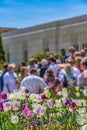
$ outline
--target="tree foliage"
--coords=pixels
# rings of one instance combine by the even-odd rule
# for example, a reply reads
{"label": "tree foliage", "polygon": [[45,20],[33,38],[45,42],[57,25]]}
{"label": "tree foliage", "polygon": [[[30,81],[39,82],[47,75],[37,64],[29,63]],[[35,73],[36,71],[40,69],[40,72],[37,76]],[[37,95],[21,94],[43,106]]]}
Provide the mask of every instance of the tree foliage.
{"label": "tree foliage", "polygon": [[39,61],[40,61],[46,57],[46,55],[44,54],[38,53],[34,55],[30,58],[34,58],[38,60]]}
{"label": "tree foliage", "polygon": [[5,49],[3,44],[1,34],[0,36],[0,62],[5,62],[6,58],[5,57]]}

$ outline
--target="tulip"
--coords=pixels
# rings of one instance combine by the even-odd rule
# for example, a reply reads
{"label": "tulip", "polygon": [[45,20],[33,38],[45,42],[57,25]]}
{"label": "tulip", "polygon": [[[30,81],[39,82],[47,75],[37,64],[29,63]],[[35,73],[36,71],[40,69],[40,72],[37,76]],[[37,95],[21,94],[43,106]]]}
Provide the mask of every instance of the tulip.
{"label": "tulip", "polygon": [[3,106],[3,105],[0,101],[0,110],[2,110]]}
{"label": "tulip", "polygon": [[1,96],[1,98],[5,100],[6,98],[7,100],[7,94],[6,93],[2,93]]}
{"label": "tulip", "polygon": [[11,121],[13,124],[17,124],[19,121],[19,119],[17,115],[12,115],[11,117]]}
{"label": "tulip", "polygon": [[31,116],[32,112],[31,111],[28,107],[29,106],[25,106],[25,107],[22,112],[24,116],[28,116],[26,117]]}
{"label": "tulip", "polygon": [[45,100],[46,98],[45,94],[42,94],[41,97],[42,100]]}

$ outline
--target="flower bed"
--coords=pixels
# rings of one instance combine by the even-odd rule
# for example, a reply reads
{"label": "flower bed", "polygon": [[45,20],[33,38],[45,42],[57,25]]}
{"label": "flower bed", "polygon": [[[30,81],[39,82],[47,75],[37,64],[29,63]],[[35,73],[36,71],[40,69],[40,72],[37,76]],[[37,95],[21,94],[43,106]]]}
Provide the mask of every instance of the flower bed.
{"label": "flower bed", "polygon": [[7,95],[3,93],[1,94],[0,111],[0,130],[14,130],[12,129],[19,130],[87,130],[87,89],[86,87],[82,88],[79,88],[78,86],[76,87],[71,89],[63,88],[62,90],[54,89],[49,90],[45,90],[43,94],[39,95],[33,94],[29,94],[29,92],[30,91],[26,90],[23,86],[19,92],[14,92],[13,94]]}

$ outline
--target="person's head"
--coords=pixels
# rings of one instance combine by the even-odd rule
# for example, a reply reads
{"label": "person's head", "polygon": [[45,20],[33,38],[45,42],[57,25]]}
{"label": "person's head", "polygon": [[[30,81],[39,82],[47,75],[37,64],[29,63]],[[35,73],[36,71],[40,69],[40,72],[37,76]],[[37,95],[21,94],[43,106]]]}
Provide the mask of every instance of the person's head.
{"label": "person's head", "polygon": [[87,54],[87,48],[84,48],[85,53]]}
{"label": "person's head", "polygon": [[49,62],[45,59],[44,58],[41,62],[42,66],[46,66],[48,63]]}
{"label": "person's head", "polygon": [[61,64],[61,60],[57,59],[56,62],[56,64]]}
{"label": "person's head", "polygon": [[80,57],[76,57],[75,59],[75,63],[76,67],[80,67],[81,63],[81,59],[83,58]]}
{"label": "person's head", "polygon": [[42,66],[41,62],[38,62],[38,68],[39,70]]}
{"label": "person's head", "polygon": [[87,73],[83,75],[84,86],[87,86]]}
{"label": "person's head", "polygon": [[10,73],[14,73],[15,69],[15,65],[13,64],[9,64],[8,67],[8,69]]}
{"label": "person's head", "polygon": [[34,64],[38,64],[38,60],[36,59],[33,60]]}
{"label": "person's head", "polygon": [[74,53],[74,55],[75,57],[80,56],[81,56],[81,52],[77,51]]}
{"label": "person's head", "polygon": [[65,64],[64,67],[64,71],[65,69],[66,73],[71,73],[72,69],[70,64]]}
{"label": "person's head", "polygon": [[75,48],[73,46],[69,48],[69,52],[72,54],[76,53],[75,52]]}
{"label": "person's head", "polygon": [[65,53],[65,49],[61,49],[61,54],[64,55],[65,55],[66,51]]}
{"label": "person's head", "polygon": [[4,63],[3,67],[4,69],[8,69],[8,64],[6,63]]}
{"label": "person's head", "polygon": [[81,50],[81,56],[84,57],[85,57],[86,53],[85,50]]}
{"label": "person's head", "polygon": [[26,66],[26,64],[23,60],[21,63],[22,66]]}
{"label": "person's head", "polygon": [[45,73],[46,73],[46,76],[55,77],[53,71],[51,69],[47,69]]}
{"label": "person's head", "polygon": [[32,66],[34,65],[35,61],[34,57],[33,59],[32,57],[29,61],[29,65]]}
{"label": "person's head", "polygon": [[22,62],[19,63],[18,66],[21,70],[21,67],[26,66],[26,63],[22,61]]}
{"label": "person's head", "polygon": [[70,57],[66,59],[65,63],[67,64],[67,63],[71,65],[72,67],[74,64],[74,59]]}
{"label": "person's head", "polygon": [[48,51],[46,51],[46,57],[50,57],[50,52]]}
{"label": "person's head", "polygon": [[27,66],[26,68],[25,66],[21,68],[21,77],[23,78],[27,76],[28,76],[28,71]]}
{"label": "person's head", "polygon": [[33,67],[30,71],[30,74],[37,75],[37,70],[34,68]]}
{"label": "person's head", "polygon": [[83,70],[87,69],[87,57],[86,57],[82,59],[81,63]]}
{"label": "person's head", "polygon": [[54,63],[56,62],[54,57],[52,55],[49,59],[49,63],[55,62]]}

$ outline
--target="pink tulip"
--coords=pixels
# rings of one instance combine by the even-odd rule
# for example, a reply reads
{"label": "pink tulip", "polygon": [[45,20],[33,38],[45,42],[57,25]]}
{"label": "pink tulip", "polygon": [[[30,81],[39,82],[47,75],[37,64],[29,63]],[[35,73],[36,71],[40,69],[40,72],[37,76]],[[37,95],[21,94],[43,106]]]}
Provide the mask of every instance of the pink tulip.
{"label": "pink tulip", "polygon": [[25,107],[22,112],[24,116],[28,116],[26,117],[31,116],[32,112],[31,111],[28,107],[29,106],[25,106]]}

